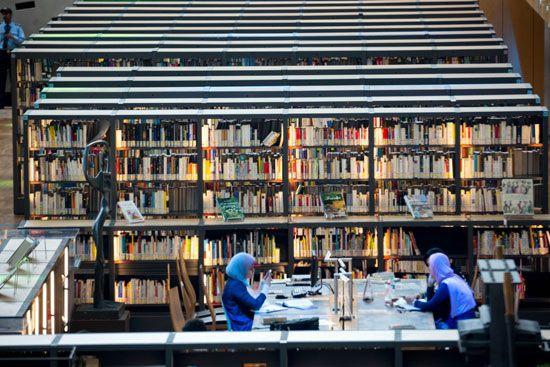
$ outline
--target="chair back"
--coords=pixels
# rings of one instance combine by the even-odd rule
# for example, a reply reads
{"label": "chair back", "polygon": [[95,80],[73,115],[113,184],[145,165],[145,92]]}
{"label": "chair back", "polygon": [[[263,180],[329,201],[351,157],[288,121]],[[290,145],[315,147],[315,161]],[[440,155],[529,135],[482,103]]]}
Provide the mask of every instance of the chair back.
{"label": "chair back", "polygon": [[177,286],[169,289],[169,309],[173,330],[175,332],[181,332],[186,321],[183,313],[178,290]]}
{"label": "chair back", "polygon": [[[188,277],[187,272],[182,270],[181,264],[183,263],[185,266],[185,260],[181,261],[181,259],[178,255],[178,259],[176,259],[176,266],[178,277],[178,282],[182,296],[183,301],[183,305],[185,309],[185,317],[189,320],[195,317],[195,301],[190,297],[188,289],[191,288],[192,290],[192,285]],[[194,295],[194,289],[193,292]]]}
{"label": "chair back", "polygon": [[206,304],[208,309],[211,316],[212,321],[211,330],[214,331],[216,330],[216,313],[210,298],[208,294],[208,292],[207,288],[203,279],[199,279],[199,283],[201,287],[202,291],[206,300]]}

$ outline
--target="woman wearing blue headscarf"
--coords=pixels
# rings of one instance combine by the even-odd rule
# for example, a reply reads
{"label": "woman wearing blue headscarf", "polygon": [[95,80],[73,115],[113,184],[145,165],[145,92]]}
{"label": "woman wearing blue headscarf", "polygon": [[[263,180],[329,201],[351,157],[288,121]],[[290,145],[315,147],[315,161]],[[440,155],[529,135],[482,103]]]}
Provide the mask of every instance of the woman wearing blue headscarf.
{"label": "woman wearing blue headscarf", "polygon": [[[432,298],[425,302],[417,300],[413,305],[423,311],[438,311],[442,318],[435,321],[437,329],[457,329],[457,320],[470,319],[475,317],[475,309],[476,305],[472,290],[465,281],[452,270],[448,257],[442,253],[435,253],[429,257],[428,261],[430,274],[437,283],[438,287]],[[441,306],[446,304],[448,312],[441,315]]]}
{"label": "woman wearing blue headscarf", "polygon": [[254,311],[259,310],[266,299],[271,281],[271,273],[267,272],[260,284],[260,293],[256,295],[250,286],[249,278],[253,280],[255,260],[251,255],[242,252],[233,256],[226,269],[226,274],[228,277],[222,296],[222,303],[227,317],[228,329],[234,331],[251,331],[254,317]]}

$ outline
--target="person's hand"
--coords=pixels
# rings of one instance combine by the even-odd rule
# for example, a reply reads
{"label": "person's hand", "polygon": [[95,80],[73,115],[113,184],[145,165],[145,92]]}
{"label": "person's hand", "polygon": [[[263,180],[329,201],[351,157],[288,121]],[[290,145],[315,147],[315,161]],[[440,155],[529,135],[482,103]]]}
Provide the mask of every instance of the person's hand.
{"label": "person's hand", "polygon": [[15,36],[14,36],[10,33],[9,33],[5,36],[9,39],[15,40]]}
{"label": "person's hand", "polygon": [[435,280],[432,276],[431,273],[428,277],[427,282],[427,286],[430,287],[434,287],[435,285]]}
{"label": "person's hand", "polygon": [[260,283],[260,292],[267,296],[268,294],[272,279],[271,274],[271,272],[267,271]]}
{"label": "person's hand", "polygon": [[262,281],[265,283],[268,283],[266,284],[271,285],[272,280],[271,271],[269,271],[265,273]]}

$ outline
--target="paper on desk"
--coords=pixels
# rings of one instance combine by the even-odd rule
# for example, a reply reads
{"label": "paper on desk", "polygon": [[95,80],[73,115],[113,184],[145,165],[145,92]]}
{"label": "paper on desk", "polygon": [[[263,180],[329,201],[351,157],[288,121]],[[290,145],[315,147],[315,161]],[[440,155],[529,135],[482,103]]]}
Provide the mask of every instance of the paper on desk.
{"label": "paper on desk", "polygon": [[304,310],[313,308],[315,307],[313,303],[308,299],[291,299],[293,300],[288,300],[283,302],[282,305],[289,308],[295,308]]}
{"label": "paper on desk", "polygon": [[260,309],[256,311],[256,313],[261,314],[267,314],[271,313],[285,310],[285,307],[275,304],[271,304],[267,302],[264,302],[264,303]]}
{"label": "paper on desk", "polygon": [[399,298],[398,300],[394,302],[394,306],[401,309],[408,311],[420,311],[420,309],[409,304],[407,302],[404,298]]}

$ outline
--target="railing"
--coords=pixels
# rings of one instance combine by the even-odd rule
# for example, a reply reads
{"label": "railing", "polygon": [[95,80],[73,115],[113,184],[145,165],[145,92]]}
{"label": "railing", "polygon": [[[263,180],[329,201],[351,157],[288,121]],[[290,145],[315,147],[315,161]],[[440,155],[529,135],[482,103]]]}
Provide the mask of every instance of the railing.
{"label": "railing", "polygon": [[545,20],[546,24],[550,27],[550,0],[526,0],[528,4],[530,4],[533,9]]}

